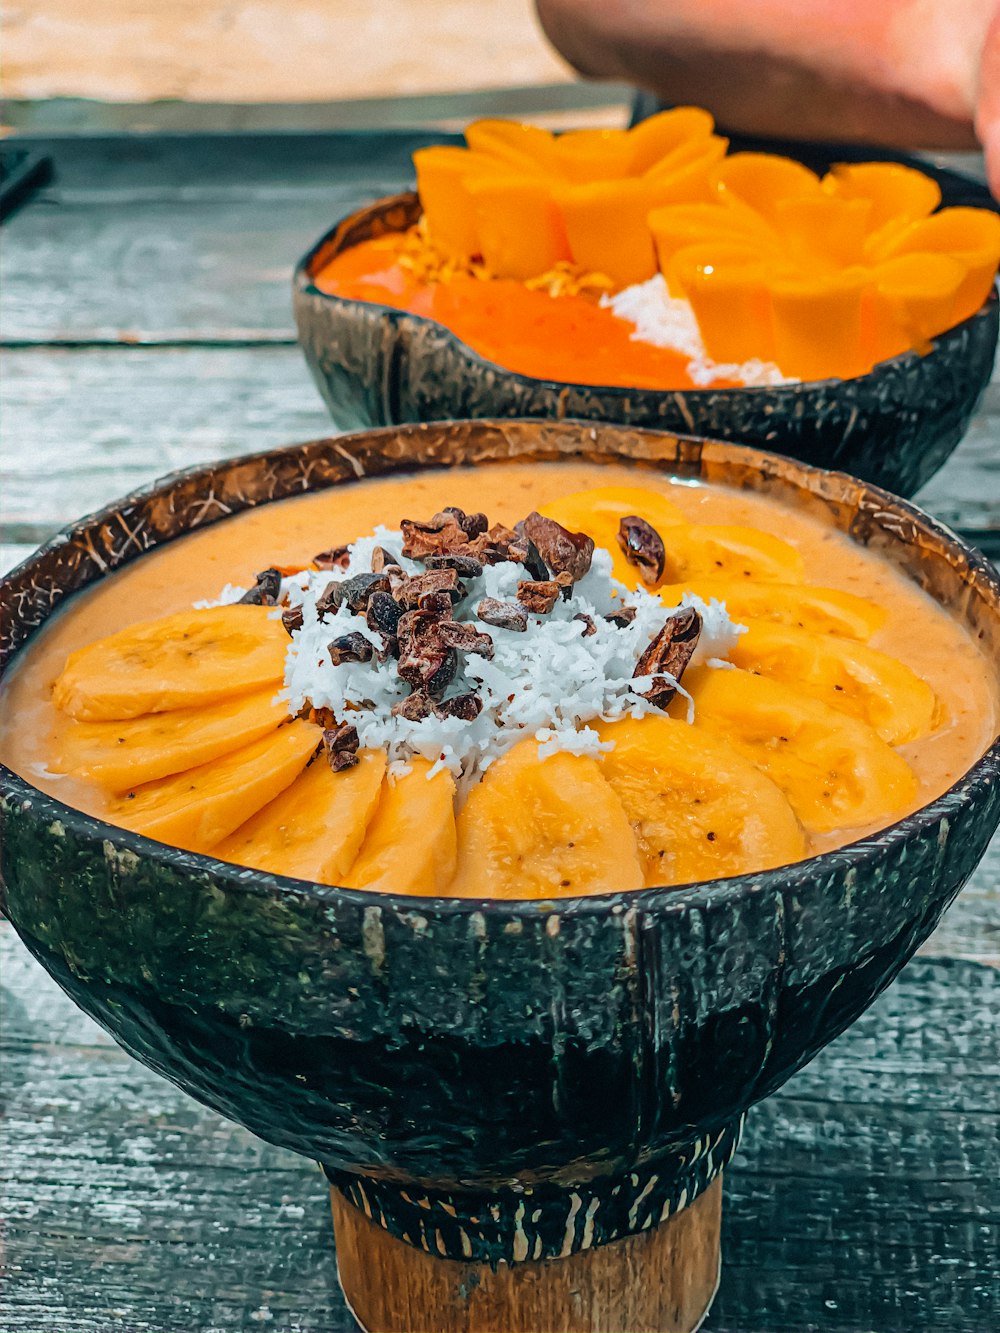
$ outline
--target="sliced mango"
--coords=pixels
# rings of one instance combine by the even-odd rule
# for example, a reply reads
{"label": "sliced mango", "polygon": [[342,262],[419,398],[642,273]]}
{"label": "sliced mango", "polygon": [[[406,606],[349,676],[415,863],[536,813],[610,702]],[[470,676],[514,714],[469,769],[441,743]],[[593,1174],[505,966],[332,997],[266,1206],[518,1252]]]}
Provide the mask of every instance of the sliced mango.
{"label": "sliced mango", "polygon": [[822,197],[821,182],[816,174],[795,160],[777,155],[752,152],[740,152],[727,157],[716,169],[713,175],[713,182],[719,197],[725,202],[733,199],[752,208],[771,224],[776,221],[776,207],[779,201],[792,198]]}
{"label": "sliced mango", "polygon": [[466,186],[473,205],[475,225],[483,261],[494,277],[524,280],[538,276],[571,256],[562,218],[552,196],[552,187],[549,181],[540,177],[472,173],[466,179]]}
{"label": "sliced mango", "polygon": [[298,719],[266,737],[222,757],[183,772],[138,787],[109,805],[109,818],[113,822],[166,843],[192,851],[208,851],[291,784],[305,766],[321,739],[321,728]]}
{"label": "sliced mango", "polygon": [[[918,781],[906,762],[867,723],[838,711],[792,686],[738,669],[716,669],[704,667],[686,671],[683,683],[695,700],[695,727],[724,738],[779,785],[806,829],[821,833],[847,828],[886,824],[912,810],[917,800]],[[684,715],[675,699],[669,710],[677,717]]]}
{"label": "sliced mango", "polygon": [[726,209],[715,203],[688,203],[657,207],[649,213],[647,221],[653,237],[661,270],[666,274],[674,255],[679,251],[697,243],[706,253],[713,245],[737,243],[753,247],[757,253],[780,254],[778,235],[752,209],[737,203]]}
{"label": "sliced mango", "polygon": [[710,202],[715,197],[712,182],[712,174],[727,150],[728,140],[714,135],[705,140],[676,151],[647,171],[641,178],[649,189],[652,207]]}
{"label": "sliced mango", "polygon": [[503,167],[489,156],[451,145],[434,145],[414,152],[413,158],[418,190],[430,239],[437,248],[450,258],[464,261],[480,252],[473,205],[465,184],[466,178],[473,169],[483,173],[503,171]]}
{"label": "sliced mango", "polygon": [[782,583],[798,583],[804,575],[804,561],[798,550],[790,544],[761,529],[732,525],[691,524],[676,527],[663,535],[666,552],[664,582],[673,583],[707,577]]}
{"label": "sliced mango", "polygon": [[580,183],[622,177],[628,174],[633,145],[627,131],[615,129],[587,129],[563,133],[555,139],[555,148],[560,167],[569,180]]}
{"label": "sliced mango", "polygon": [[678,151],[700,146],[711,136],[714,129],[714,120],[710,113],[698,107],[680,106],[660,112],[648,117],[627,131],[629,152],[628,169],[630,174],[639,175],[669,160]]}
{"label": "sliced mango", "polygon": [[428,780],[427,774],[432,766],[426,759],[414,758],[408,761],[410,772],[392,782],[387,778],[383,783],[378,807],[366,833],[356,860],[343,879],[343,886],[393,893],[431,896],[448,893],[456,862],[456,835],[454,811],[455,780],[443,769]]}
{"label": "sliced mango", "polygon": [[739,365],[752,358],[772,360],[775,355],[769,286],[772,268],[761,260],[751,243],[714,241],[710,244],[700,243],[679,249],[669,261],[665,276],[672,295],[685,297],[691,305],[706,353],[717,363]]}
{"label": "sliced mango", "polygon": [[823,191],[835,197],[847,200],[867,200],[871,206],[867,227],[873,231],[896,219],[914,220],[932,213],[941,203],[941,190],[934,180],[923,172],[898,163],[885,162],[852,163],[835,164],[822,180]]}
{"label": "sliced mango", "polygon": [[889,231],[885,237],[873,238],[868,247],[870,261],[876,262],[902,255],[930,253],[947,254],[964,264],[968,272],[957,294],[951,320],[956,323],[975,313],[986,298],[995,280],[1000,256],[1000,215],[983,208],[954,207],[944,209],[933,215],[913,222],[904,228]]}
{"label": "sliced mango", "polygon": [[968,272],[967,266],[951,255],[923,253],[900,255],[879,264],[872,271],[871,359],[873,363],[926,343],[953,323],[957,303]]}
{"label": "sliced mango", "polygon": [[728,657],[738,667],[791,685],[836,709],[868,722],[888,745],[900,745],[926,735],[933,729],[937,702],[932,688],[904,663],[870,646],[827,634],[816,634],[803,629],[751,620]]}
{"label": "sliced mango", "polygon": [[377,807],[386,766],[386,752],[379,750],[360,750],[357,765],[335,774],[321,755],[281,793],[214,848],[211,855],[249,867],[329,885],[337,885],[355,861],[367,829]]}
{"label": "sliced mango", "polygon": [[92,721],[128,719],[151,713],[205,705],[281,682],[289,639],[279,617],[272,619],[273,608],[240,604],[178,613],[133,625],[71,654],[53,689],[53,702],[77,719]]}
{"label": "sliced mango", "polygon": [[560,173],[561,168],[554,135],[549,130],[521,122],[486,118],[471,122],[465,131],[466,143],[471,150],[533,174],[538,173],[553,177]]}
{"label": "sliced mango", "polygon": [[865,642],[885,623],[887,612],[880,606],[864,598],[835,589],[802,584],[757,583],[747,580],[700,577],[684,582],[661,586],[658,591],[667,606],[677,606],[686,592],[693,592],[707,602],[713,598],[724,603],[731,618],[738,623],[746,623],[750,619],[776,622],[822,634],[828,633]]}
{"label": "sliced mango", "polygon": [[643,887],[644,875],[635,837],[621,802],[592,758],[560,752],[540,761],[535,741],[523,741],[488,768],[481,782],[472,789],[458,819],[458,869],[449,893],[456,896],[532,899],[628,890]]}
{"label": "sliced mango", "polygon": [[817,271],[825,268],[832,271],[862,262],[872,206],[871,201],[863,198],[846,199],[825,195],[797,197],[777,201],[773,210],[775,225],[784,237],[790,256],[805,267]]}
{"label": "sliced mango", "polygon": [[865,359],[862,331],[862,311],[865,292],[871,281],[868,271],[859,267],[833,273],[804,276],[777,275],[768,279],[774,340],[774,359],[785,374],[806,381],[818,381],[830,378],[846,379],[862,375],[870,369],[870,362]]}
{"label": "sliced mango", "polygon": [[602,741],[614,741],[614,749],[599,756],[600,769],[620,798],[634,830],[645,863],[646,885],[670,885],[753,872],[793,862],[806,855],[804,833],[786,797],[770,778],[725,741],[678,720],[649,716],[599,725]]}
{"label": "sliced mango", "polygon": [[657,272],[657,263],[651,234],[646,219],[651,206],[649,194],[642,182],[635,180],[606,180],[564,187],[556,191],[555,200],[564,220],[569,248],[574,262],[586,270],[604,273],[620,288],[646,281]]}
{"label": "sliced mango", "polygon": [[208,762],[242,747],[274,730],[288,717],[287,703],[275,701],[275,685],[264,690],[203,707],[149,714],[139,718],[105,722],[70,722],[61,737],[58,754],[52,765],[54,770],[88,778],[111,791],[119,792]]}

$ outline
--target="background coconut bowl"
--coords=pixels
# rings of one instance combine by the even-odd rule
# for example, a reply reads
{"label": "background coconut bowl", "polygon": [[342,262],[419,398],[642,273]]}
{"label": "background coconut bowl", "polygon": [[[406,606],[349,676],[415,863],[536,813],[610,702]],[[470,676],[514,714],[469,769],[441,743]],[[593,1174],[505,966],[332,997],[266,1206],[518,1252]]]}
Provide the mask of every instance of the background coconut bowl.
{"label": "background coconut bowl", "polygon": [[[299,339],[311,371],[338,429],[460,418],[501,417],[599,420],[752,444],[819,466],[842,469],[906,497],[914,494],[944,463],[964,434],[993,368],[1000,317],[995,289],[976,314],[938,337],[927,354],[908,353],[879,364],[865,376],[771,387],[663,391],[564,383],[531,378],[490,363],[436,321],[383,306],[340,298],[320,291],[314,279],[337,253],[365,239],[410,227],[422,212],[415,193],[384,198],[340,220],[305,256],[294,271],[293,300]],[[944,203],[996,208],[985,187],[955,173],[912,162],[938,181]],[[765,144],[769,150],[787,152],[822,172],[835,161],[889,157],[875,149]],[[750,140],[739,146],[762,147]]]}
{"label": "background coconut bowl", "polygon": [[[787,868],[676,889],[563,900],[552,904],[393,897],[283,879],[168,847],[68,808],[9,771],[2,770],[2,875],[6,910],[27,945],[77,1003],[139,1059],[265,1139],[319,1159],[342,1184],[364,1176],[385,1217],[419,1188],[522,1201],[517,1189],[603,1191],[605,1206],[587,1232],[592,1243],[647,1224],[694,1196],[732,1153],[744,1109],[774,1090],[860,1014],[924,940],[974,868],[1000,819],[1000,743],[943,797],[873,838]],[[504,421],[404,427],[309,443],[177,474],[77,524],[16,569],[1,586],[2,660],[5,665],[68,598],[149,550],[223,515],[293,495],[416,467],[540,459],[633,460],[637,468],[747,487],[805,508],[894,563],[958,616],[1000,662],[1000,585],[986,560],[911,506],[859,481],[744,448],[598,424]],[[626,1210],[615,1181],[634,1183]]]}

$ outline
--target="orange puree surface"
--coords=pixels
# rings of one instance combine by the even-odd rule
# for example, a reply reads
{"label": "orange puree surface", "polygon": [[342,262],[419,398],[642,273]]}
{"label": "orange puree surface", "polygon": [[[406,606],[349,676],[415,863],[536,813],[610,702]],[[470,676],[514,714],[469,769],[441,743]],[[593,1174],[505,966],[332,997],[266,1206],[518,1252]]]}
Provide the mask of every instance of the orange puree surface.
{"label": "orange puree surface", "polygon": [[[633,326],[599,305],[592,296],[571,294],[553,296],[512,279],[481,280],[462,274],[434,284],[418,281],[398,263],[393,251],[379,240],[362,242],[338,254],[315,279],[317,287],[328,294],[395,307],[439,321],[483,357],[502,367],[531,377],[573,383],[655,389],[695,388],[686,368],[690,358],[676,351],[632,340]],[[728,387],[737,382],[719,378],[714,387]]]}
{"label": "orange puree surface", "polygon": [[[108,812],[108,798],[95,784],[52,773],[48,767],[69,722],[52,703],[52,690],[70,652],[135,623],[189,608],[196,600],[217,598],[225,583],[252,585],[256,572],[270,565],[303,565],[316,552],[369,533],[380,522],[394,528],[402,517],[424,519],[448,504],[486,512],[491,521],[513,523],[532,510],[578,490],[600,486],[640,486],[667,494],[691,522],[753,526],[779,535],[802,554],[806,582],[861,595],[882,607],[888,616],[870,643],[906,663],[933,688],[939,706],[932,734],[898,748],[918,776],[917,806],[939,796],[981,756],[997,732],[998,692],[996,674],[962,626],[884,560],[854,544],[814,516],[760,495],[670,479],[621,465],[556,464],[506,464],[426,472],[396,479],[368,480],[250,510],[152,552],[79,595],[51,619],[14,663],[0,693],[0,759],[39,788],[75,807],[100,815]],[[810,835],[807,846],[812,853],[845,844],[874,829],[861,827]]]}

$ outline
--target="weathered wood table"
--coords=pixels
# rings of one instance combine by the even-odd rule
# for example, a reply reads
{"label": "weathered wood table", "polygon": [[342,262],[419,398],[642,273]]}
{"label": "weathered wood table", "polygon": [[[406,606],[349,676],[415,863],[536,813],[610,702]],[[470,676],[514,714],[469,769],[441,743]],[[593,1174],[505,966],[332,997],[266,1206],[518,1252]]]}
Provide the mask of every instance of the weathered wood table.
{"label": "weathered wood table", "polygon": [[[56,159],[57,180],[4,228],[2,334],[5,347],[1,558],[6,568],[65,522],[166,471],[215,457],[326,434],[329,423],[295,346],[288,299],[291,263],[333,218],[407,181],[414,135],[372,134],[65,139],[41,143]],[[723,1283],[707,1327],[717,1333],[987,1333],[1000,1327],[1000,842],[994,848],[924,951],[862,1020],[750,1117],[743,1146],[726,1179]],[[337,1286],[326,1187],[312,1163],[268,1146],[210,1112],[128,1058],[48,980],[5,925],[0,925],[4,1115],[1,1161],[6,1272],[0,1299],[3,1333],[345,1333],[355,1327]],[[994,382],[964,444],[919,499],[930,510],[1000,551],[1000,383]]]}

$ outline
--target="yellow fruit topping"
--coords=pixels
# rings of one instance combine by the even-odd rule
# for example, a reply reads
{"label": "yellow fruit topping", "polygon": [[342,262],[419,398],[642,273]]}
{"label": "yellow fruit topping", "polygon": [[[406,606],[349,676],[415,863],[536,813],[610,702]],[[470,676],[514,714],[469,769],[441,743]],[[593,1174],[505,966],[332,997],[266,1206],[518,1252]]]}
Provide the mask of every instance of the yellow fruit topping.
{"label": "yellow fruit topping", "polygon": [[933,729],[937,701],[929,685],[901,661],[867,645],[830,635],[753,620],[729,654],[729,660],[743,669],[789,684],[836,709],[869,723],[889,745],[900,745],[926,735]]}
{"label": "yellow fruit topping", "polygon": [[[789,685],[736,669],[698,668],[685,673],[684,684],[695,700],[695,729],[704,729],[725,739],[759,767],[782,789],[805,828],[818,833],[896,820],[913,808],[918,790],[916,778],[906,762],[864,722],[840,712]],[[685,716],[685,701],[676,698],[669,711],[677,716]]]}
{"label": "yellow fruit topping", "polygon": [[239,748],[275,730],[287,717],[287,704],[275,701],[276,686],[207,706],[149,714],[139,718],[97,722],[70,722],[62,736],[58,755],[52,766],[56,770],[89,778],[115,793],[201,765]]}
{"label": "yellow fruit topping", "polygon": [[456,835],[454,811],[454,780],[447,771],[440,771],[431,778],[427,776],[432,765],[425,759],[415,758],[409,761],[410,773],[393,780],[384,780],[377,810],[366,833],[356,860],[342,881],[344,886],[400,894],[439,895],[448,893],[456,862]]}
{"label": "yellow fruit topping", "polygon": [[112,804],[109,812],[114,822],[158,840],[192,851],[208,851],[293,782],[315,751],[322,734],[320,728],[304,721],[294,721],[271,735],[224,756],[181,773],[139,786]]}
{"label": "yellow fruit topping", "polygon": [[731,525],[693,524],[675,528],[663,535],[666,555],[664,581],[671,583],[707,577],[782,583],[796,583],[804,577],[804,564],[801,554],[790,544],[760,529]]}
{"label": "yellow fruit topping", "polygon": [[357,765],[334,774],[322,754],[280,794],[211,850],[215,857],[249,867],[329,885],[339,884],[355,861],[367,829],[377,807],[386,766],[384,751],[360,751]]}
{"label": "yellow fruit topping", "polygon": [[756,583],[749,580],[698,577],[679,583],[661,586],[658,591],[665,604],[671,607],[679,605],[685,592],[691,592],[707,601],[714,599],[725,604],[729,615],[736,622],[745,624],[750,619],[776,622],[818,633],[828,633],[865,642],[884,624],[887,617],[883,609],[867,599],[836,589],[802,584]]}
{"label": "yellow fruit topping", "polygon": [[281,683],[289,638],[279,618],[273,618],[273,608],[241,604],[179,613],[134,625],[71,654],[53,689],[55,706],[79,719],[91,721],[129,719],[148,713],[200,706]]}
{"label": "yellow fruit topping", "polygon": [[592,758],[560,752],[540,761],[536,742],[525,740],[494,763],[470,793],[458,821],[458,868],[450,893],[463,897],[544,898],[629,890],[643,886],[644,875],[635,837],[621,802]]}
{"label": "yellow fruit topping", "polygon": [[601,740],[614,742],[614,749],[599,756],[601,771],[619,797],[635,832],[644,863],[646,885],[672,885],[756,871],[793,862],[806,855],[803,831],[789,803],[777,785],[728,743],[678,720],[651,716],[599,725]]}

